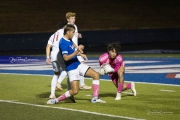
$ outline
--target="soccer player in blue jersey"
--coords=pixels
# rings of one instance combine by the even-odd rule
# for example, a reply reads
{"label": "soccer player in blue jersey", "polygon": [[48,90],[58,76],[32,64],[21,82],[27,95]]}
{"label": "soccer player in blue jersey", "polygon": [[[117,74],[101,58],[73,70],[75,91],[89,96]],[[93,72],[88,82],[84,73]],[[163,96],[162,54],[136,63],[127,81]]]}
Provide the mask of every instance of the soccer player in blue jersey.
{"label": "soccer player in blue jersey", "polygon": [[85,64],[81,64],[77,58],[77,54],[78,56],[79,54],[83,57],[86,58],[86,55],[82,54],[84,47],[83,45],[79,45],[79,46],[75,48],[72,41],[72,37],[73,37],[75,33],[75,29],[74,25],[68,24],[64,29],[64,34],[63,38],[61,38],[59,45],[59,47],[66,65],[66,71],[67,71],[71,86],[71,89],[67,91],[63,94],[57,98],[48,100],[47,103],[48,104],[55,104],[59,102],[77,94],[78,94],[79,90],[79,82],[80,76],[88,76],[93,78],[92,84],[93,92],[93,97],[91,100],[92,103],[107,103],[99,98],[99,90],[100,78],[99,73],[87,65]]}
{"label": "soccer player in blue jersey", "polygon": [[[82,37],[81,33],[78,33],[78,29],[75,23],[76,19],[76,13],[74,12],[68,12],[66,13],[66,17],[68,24],[70,24],[74,25],[75,29],[75,33],[72,39],[72,40],[77,47],[78,45],[78,39],[81,38],[82,38]],[[92,87],[85,84],[84,80],[84,76],[80,76],[80,89],[83,90],[88,90],[92,88]],[[81,56],[77,56],[78,60],[82,63],[85,64],[85,61]]]}

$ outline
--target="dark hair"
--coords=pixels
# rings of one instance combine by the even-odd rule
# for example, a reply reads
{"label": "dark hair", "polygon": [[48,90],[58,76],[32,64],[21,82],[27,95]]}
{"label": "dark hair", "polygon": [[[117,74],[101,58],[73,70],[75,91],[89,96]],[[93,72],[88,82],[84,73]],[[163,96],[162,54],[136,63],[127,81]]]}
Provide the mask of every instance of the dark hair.
{"label": "dark hair", "polygon": [[68,31],[72,31],[74,29],[75,31],[75,29],[74,25],[69,24],[68,23],[64,29],[64,36],[67,32]]}
{"label": "dark hair", "polygon": [[67,22],[60,22],[58,25],[58,29],[62,29],[66,24],[67,26]]}
{"label": "dark hair", "polygon": [[109,45],[108,43],[107,49],[108,51],[115,50],[117,51],[115,52],[119,52],[121,48],[120,44],[118,43],[110,43]]}

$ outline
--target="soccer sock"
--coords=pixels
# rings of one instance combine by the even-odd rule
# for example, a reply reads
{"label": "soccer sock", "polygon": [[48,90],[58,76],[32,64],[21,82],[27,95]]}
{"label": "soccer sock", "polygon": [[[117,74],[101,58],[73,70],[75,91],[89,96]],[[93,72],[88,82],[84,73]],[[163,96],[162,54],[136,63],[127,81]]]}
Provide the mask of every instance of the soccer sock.
{"label": "soccer sock", "polygon": [[84,86],[85,85],[84,82],[84,76],[80,76],[80,86]]}
{"label": "soccer sock", "polygon": [[51,82],[51,95],[55,95],[55,91],[57,82],[59,76],[58,75],[54,75]]}
{"label": "soccer sock", "polygon": [[59,102],[66,99],[67,98],[71,96],[69,92],[70,91],[66,91],[65,93],[57,98],[58,99],[58,103]]}
{"label": "soccer sock", "polygon": [[59,77],[58,82],[59,83],[61,83],[64,79],[66,77],[67,73],[66,71],[62,71]]}
{"label": "soccer sock", "polygon": [[118,83],[118,92],[121,93],[123,87],[123,83]]}
{"label": "soccer sock", "polygon": [[131,89],[131,83],[127,83],[129,84],[126,84],[126,90]]}
{"label": "soccer sock", "polygon": [[92,84],[93,92],[93,97],[98,98],[99,94],[99,89],[100,85],[99,87],[100,81],[98,80],[93,80]]}

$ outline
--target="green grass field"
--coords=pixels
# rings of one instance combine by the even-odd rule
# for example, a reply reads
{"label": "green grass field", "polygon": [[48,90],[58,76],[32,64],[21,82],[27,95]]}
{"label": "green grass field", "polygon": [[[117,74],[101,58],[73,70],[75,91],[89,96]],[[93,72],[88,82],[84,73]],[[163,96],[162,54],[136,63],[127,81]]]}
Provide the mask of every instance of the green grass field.
{"label": "green grass field", "polygon": [[[106,104],[94,104],[90,102],[92,91],[86,90],[80,90],[78,95],[75,95],[76,103],[72,103],[69,99],[60,103],[53,105],[46,105],[50,92],[50,88],[51,76],[20,75],[0,74],[0,120],[38,120],[42,119],[47,120],[57,120],[55,119],[64,120],[93,120],[91,119],[98,120],[104,119],[102,120],[133,119],[161,120],[167,120],[171,119],[176,120],[180,118],[180,93],[179,95],[180,87],[178,86],[158,85],[154,84],[150,84],[136,83],[137,95],[136,97],[132,96],[131,91],[125,91],[122,96],[122,100],[118,101],[114,100],[116,93],[116,89],[111,81],[107,81],[101,80],[100,98],[106,101]],[[85,81],[89,86],[92,82],[92,79],[86,79]],[[64,80],[62,85],[66,89],[66,80]],[[57,96],[61,95],[63,92],[56,91]],[[165,90],[172,90],[172,92],[168,92]]]}

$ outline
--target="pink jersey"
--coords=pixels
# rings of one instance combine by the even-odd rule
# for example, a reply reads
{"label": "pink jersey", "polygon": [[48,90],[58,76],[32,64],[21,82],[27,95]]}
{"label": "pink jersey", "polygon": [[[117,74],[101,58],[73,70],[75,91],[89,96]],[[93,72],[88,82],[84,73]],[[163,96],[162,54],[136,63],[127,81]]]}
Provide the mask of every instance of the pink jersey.
{"label": "pink jersey", "polygon": [[103,63],[107,63],[111,65],[111,66],[114,70],[114,72],[117,72],[118,70],[121,66],[125,67],[125,65],[123,61],[122,56],[119,54],[117,54],[116,58],[112,59],[110,59],[110,57],[108,53],[106,53],[102,54],[99,58],[99,61],[100,65],[105,64]]}

